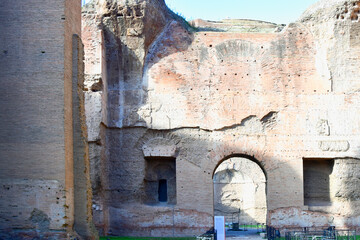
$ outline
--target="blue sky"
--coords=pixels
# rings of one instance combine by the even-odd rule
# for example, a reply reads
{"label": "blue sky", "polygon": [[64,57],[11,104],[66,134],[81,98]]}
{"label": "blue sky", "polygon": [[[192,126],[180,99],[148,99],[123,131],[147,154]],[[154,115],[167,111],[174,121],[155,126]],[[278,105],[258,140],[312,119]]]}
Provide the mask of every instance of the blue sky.
{"label": "blue sky", "polygon": [[[220,20],[228,18],[237,19],[247,19],[262,20],[277,23],[287,23],[296,21],[305,10],[318,0],[165,0],[168,6],[174,11],[185,17],[188,20],[200,18],[207,20]],[[83,3],[90,0],[82,0]]]}
{"label": "blue sky", "polygon": [[287,23],[296,21],[307,8],[318,0],[241,0],[165,0],[168,6],[174,11],[181,14],[183,16],[188,20],[196,19],[199,18],[209,20],[220,20],[228,18],[237,19],[247,19],[262,20],[277,23]]}

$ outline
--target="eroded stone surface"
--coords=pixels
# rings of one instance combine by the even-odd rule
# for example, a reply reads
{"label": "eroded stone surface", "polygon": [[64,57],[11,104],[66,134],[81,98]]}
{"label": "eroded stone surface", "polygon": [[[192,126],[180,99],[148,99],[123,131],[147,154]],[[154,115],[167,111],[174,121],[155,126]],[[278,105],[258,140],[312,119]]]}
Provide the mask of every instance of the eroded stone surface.
{"label": "eroded stone surface", "polygon": [[[81,231],[85,229],[91,221],[91,214],[88,210],[87,201],[92,195],[84,180],[80,187],[75,182],[85,177],[87,168],[83,167],[87,162],[86,155],[87,145],[85,116],[83,109],[82,87],[83,83],[83,57],[81,39],[81,1],[58,0],[49,2],[30,0],[25,2],[15,1],[1,1],[0,8],[1,53],[0,58],[1,84],[6,93],[1,95],[0,114],[0,239],[61,239],[70,238],[74,231]],[[91,237],[92,233],[84,231],[80,234],[84,237]],[[75,207],[77,200],[83,201],[81,207]]]}
{"label": "eroded stone surface", "polygon": [[[220,162],[231,157],[246,157],[257,161],[266,173],[267,223],[282,228],[335,225],[340,228],[349,226],[358,228],[358,212],[350,209],[357,209],[357,180],[335,181],[333,176],[342,175],[342,168],[347,168],[344,162],[336,160],[348,157],[359,159],[359,81],[359,40],[358,0],[340,0],[320,1],[306,12],[297,22],[288,25],[280,32],[263,33],[208,31],[193,31],[177,17],[166,9],[163,1],[108,1],[103,0],[92,4],[84,13],[83,29],[88,32],[83,38],[88,58],[89,88],[98,92],[88,94],[99,94],[102,89],[102,121],[101,131],[95,128],[99,121],[99,107],[94,116],[89,113],[90,119],[95,119],[93,126],[94,139],[100,139],[101,151],[99,186],[94,205],[97,227],[104,233],[128,235],[175,236],[196,234],[212,226],[213,206],[213,175]],[[175,157],[176,173],[176,203],[152,206],[146,203],[146,157]],[[333,175],[329,174],[329,205],[304,205],[304,163],[306,159],[335,160]],[[103,83],[103,88],[97,87],[100,75]],[[149,221],[155,214],[158,220]],[[162,139],[152,143],[149,139]],[[156,196],[156,186],[152,192]]]}
{"label": "eroded stone surface", "polygon": [[268,22],[252,20],[244,19],[225,19],[221,21],[207,21],[200,19],[190,21],[190,24],[198,30],[203,31],[227,32],[260,32],[264,33],[281,32],[285,25],[286,24],[276,24]]}

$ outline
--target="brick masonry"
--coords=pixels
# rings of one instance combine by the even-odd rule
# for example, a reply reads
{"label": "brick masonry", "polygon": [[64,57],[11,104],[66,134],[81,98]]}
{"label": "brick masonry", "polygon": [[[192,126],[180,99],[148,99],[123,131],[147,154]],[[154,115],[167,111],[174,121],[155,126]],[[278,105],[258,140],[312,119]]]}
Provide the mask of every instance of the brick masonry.
{"label": "brick masonry", "polygon": [[[358,17],[359,1],[320,1],[308,9],[298,21],[284,27],[262,22],[240,21],[228,21],[213,23],[199,20],[194,22],[199,31],[194,30],[164,7],[164,1],[146,1],[111,2],[101,1],[89,5],[83,12],[83,39],[85,46],[85,70],[89,83],[95,84],[100,75],[103,83],[102,100],[98,96],[99,92],[89,91],[88,117],[97,121],[97,126],[102,123],[100,131],[98,127],[89,130],[101,143],[101,154],[94,148],[99,160],[93,159],[101,174],[96,175],[94,210],[95,222],[101,232],[124,235],[161,236],[180,236],[198,234],[213,226],[213,174],[216,168],[223,160],[233,157],[245,157],[258,163],[266,173],[267,224],[284,229],[297,227],[333,225],[358,228],[358,205],[360,199],[340,200],[339,194],[331,195],[332,207],[324,206],[317,207],[304,205],[303,162],[309,159],[359,159],[359,153],[359,97],[358,90],[359,42],[357,38],[359,24]],[[147,171],[146,158],[169,156],[169,148],[176,159],[176,205],[147,205],[144,179]],[[356,181],[347,182],[348,191],[356,190]],[[245,30],[250,26],[257,26],[255,33]],[[332,191],[338,191],[335,183],[331,183]],[[95,98],[98,107],[92,112]]]}

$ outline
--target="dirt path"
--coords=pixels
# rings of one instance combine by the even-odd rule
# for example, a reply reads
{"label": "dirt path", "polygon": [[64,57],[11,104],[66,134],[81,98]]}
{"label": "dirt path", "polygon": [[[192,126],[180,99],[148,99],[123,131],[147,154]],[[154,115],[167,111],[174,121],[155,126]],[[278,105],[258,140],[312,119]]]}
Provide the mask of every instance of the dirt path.
{"label": "dirt path", "polygon": [[257,240],[264,239],[258,234],[256,229],[250,229],[247,231],[227,231],[226,234],[226,240],[238,240],[242,239]]}

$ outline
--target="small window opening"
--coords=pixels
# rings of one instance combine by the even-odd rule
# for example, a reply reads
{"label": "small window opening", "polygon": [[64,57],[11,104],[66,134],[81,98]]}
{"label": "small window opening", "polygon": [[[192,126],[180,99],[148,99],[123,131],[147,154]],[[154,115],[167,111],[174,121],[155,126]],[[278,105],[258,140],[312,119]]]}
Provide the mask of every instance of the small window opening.
{"label": "small window opening", "polygon": [[334,164],[334,159],[304,159],[303,162],[304,198],[304,204],[310,206],[326,206],[331,204],[330,191],[330,177],[332,173]]}
{"label": "small window opening", "polygon": [[167,181],[166,179],[163,179],[159,180],[158,194],[158,198],[159,202],[167,202]]}
{"label": "small window opening", "polygon": [[158,157],[150,157],[145,159],[144,193],[143,203],[150,205],[156,205],[160,203],[161,205],[166,204],[172,205],[176,204],[176,158]]}

